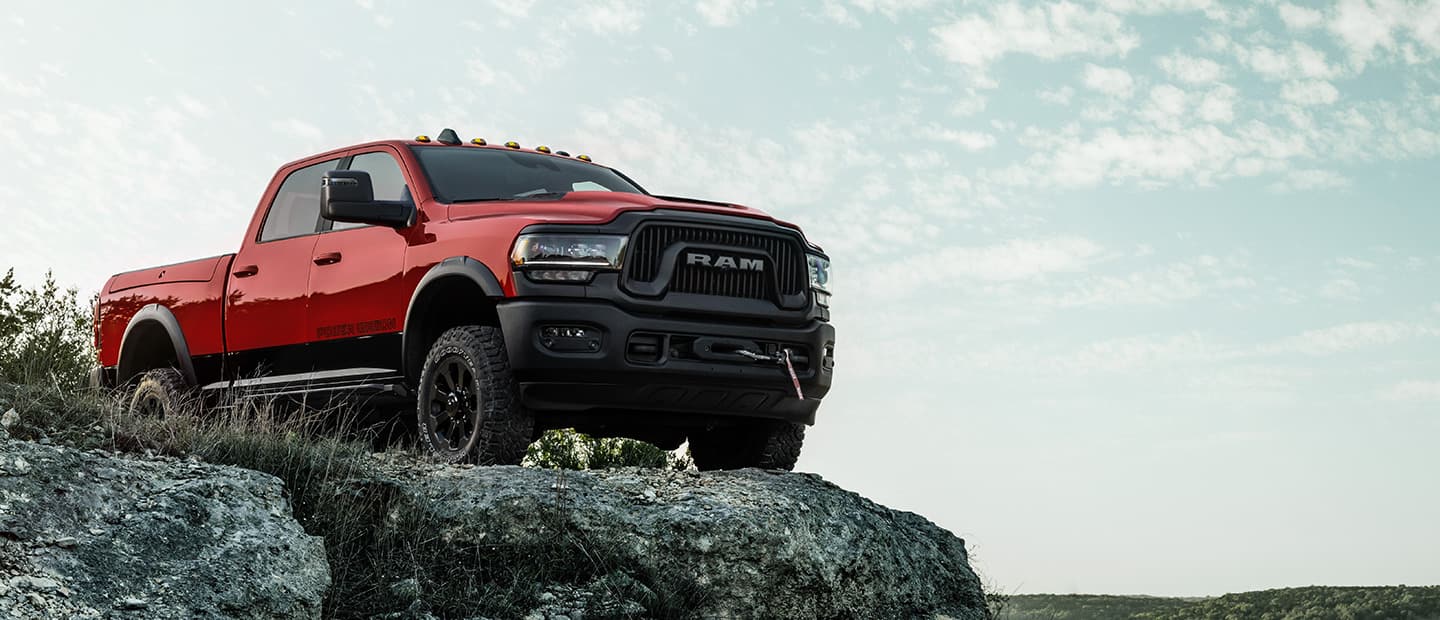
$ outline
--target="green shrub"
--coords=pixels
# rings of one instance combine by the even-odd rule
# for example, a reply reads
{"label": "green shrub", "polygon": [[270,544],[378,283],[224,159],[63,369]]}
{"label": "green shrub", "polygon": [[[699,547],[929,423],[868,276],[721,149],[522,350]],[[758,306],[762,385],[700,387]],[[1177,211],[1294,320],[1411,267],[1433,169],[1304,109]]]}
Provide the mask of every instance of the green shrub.
{"label": "green shrub", "polygon": [[87,374],[95,359],[91,338],[92,313],[79,302],[77,289],[61,290],[48,271],[42,284],[35,288],[26,288],[16,282],[12,268],[0,280],[0,381],[15,383],[41,383],[66,388],[82,387],[87,380]]}
{"label": "green shrub", "polygon": [[529,446],[523,464],[532,467],[578,470],[623,467],[667,468],[679,470],[687,469],[692,465],[687,451],[666,451],[646,442],[624,438],[597,438],[569,429],[547,430],[541,437]]}

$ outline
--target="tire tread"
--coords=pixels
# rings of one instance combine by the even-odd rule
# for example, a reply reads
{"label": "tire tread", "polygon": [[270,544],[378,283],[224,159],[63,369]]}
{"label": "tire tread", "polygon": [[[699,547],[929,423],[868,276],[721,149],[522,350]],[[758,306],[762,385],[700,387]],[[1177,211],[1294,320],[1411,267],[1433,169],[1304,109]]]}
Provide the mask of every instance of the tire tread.
{"label": "tire tread", "polygon": [[[491,326],[465,325],[448,329],[437,339],[426,356],[421,376],[422,383],[429,380],[434,367],[445,355],[456,353],[469,358],[480,367],[474,370],[480,387],[482,413],[476,442],[464,459],[482,465],[518,465],[525,455],[533,427],[533,416],[520,405],[517,385],[511,370],[502,332]],[[423,441],[433,454],[443,454],[432,445],[423,420],[419,419],[420,431]],[[422,398],[417,398],[417,419],[426,401]]]}

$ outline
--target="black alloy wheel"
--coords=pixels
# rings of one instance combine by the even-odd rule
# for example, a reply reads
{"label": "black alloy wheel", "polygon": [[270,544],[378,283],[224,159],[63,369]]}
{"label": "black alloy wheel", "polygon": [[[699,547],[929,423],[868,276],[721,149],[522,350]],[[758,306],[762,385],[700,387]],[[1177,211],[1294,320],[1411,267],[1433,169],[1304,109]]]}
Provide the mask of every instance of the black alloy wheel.
{"label": "black alloy wheel", "polygon": [[437,447],[443,447],[446,452],[461,452],[461,456],[456,459],[463,458],[463,452],[472,446],[480,420],[481,402],[474,375],[462,356],[452,354],[442,359],[428,391],[431,395],[426,407],[426,417],[422,422],[427,430],[432,433]]}
{"label": "black alloy wheel", "polygon": [[502,332],[495,327],[468,325],[446,329],[430,348],[421,371],[417,401],[417,420],[422,443],[436,459],[445,462],[471,462],[483,465],[519,465],[524,456],[534,427],[532,415],[521,406],[516,382],[510,368]]}

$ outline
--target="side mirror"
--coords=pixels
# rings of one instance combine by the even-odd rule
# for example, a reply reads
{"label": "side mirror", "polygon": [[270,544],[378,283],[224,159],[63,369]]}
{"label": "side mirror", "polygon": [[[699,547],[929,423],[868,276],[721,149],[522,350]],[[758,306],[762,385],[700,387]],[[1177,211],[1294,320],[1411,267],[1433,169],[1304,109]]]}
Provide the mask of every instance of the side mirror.
{"label": "side mirror", "polygon": [[414,205],[406,201],[374,201],[373,185],[368,172],[357,170],[332,170],[324,173],[321,190],[321,210],[323,216],[333,221],[381,225],[396,228],[407,228],[415,223],[417,211]]}

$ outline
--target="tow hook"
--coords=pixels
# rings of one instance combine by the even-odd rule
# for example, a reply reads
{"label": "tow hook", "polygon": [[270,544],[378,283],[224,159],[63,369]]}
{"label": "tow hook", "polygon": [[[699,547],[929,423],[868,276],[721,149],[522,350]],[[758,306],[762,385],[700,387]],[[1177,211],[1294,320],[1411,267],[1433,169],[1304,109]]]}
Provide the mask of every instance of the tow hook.
{"label": "tow hook", "polygon": [[744,349],[736,349],[734,353],[756,362],[765,363],[773,363],[784,366],[791,380],[797,399],[804,399],[803,392],[791,359],[791,350],[783,347],[778,355],[769,355]]}

